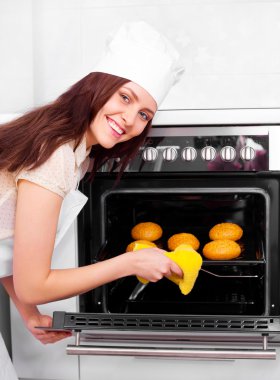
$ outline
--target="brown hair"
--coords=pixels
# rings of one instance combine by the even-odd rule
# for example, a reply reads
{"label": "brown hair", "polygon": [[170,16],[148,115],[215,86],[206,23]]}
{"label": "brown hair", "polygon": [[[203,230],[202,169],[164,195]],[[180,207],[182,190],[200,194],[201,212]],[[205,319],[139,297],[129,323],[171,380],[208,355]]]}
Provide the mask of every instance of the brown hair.
{"label": "brown hair", "polygon": [[[24,168],[33,169],[44,163],[58,147],[70,141],[74,141],[77,148],[90,124],[98,112],[114,93],[129,80],[104,73],[95,72],[89,74],[80,80],[53,102],[47,105],[37,108],[10,122],[0,126],[0,170],[4,169],[13,172],[19,171]],[[92,180],[97,169],[109,159],[115,157],[121,158],[119,164],[121,174],[130,160],[137,152],[147,135],[151,122],[147,126],[141,134],[128,141],[117,144],[112,149],[106,149],[99,145],[93,147],[91,154],[93,158],[93,168],[90,176]]]}

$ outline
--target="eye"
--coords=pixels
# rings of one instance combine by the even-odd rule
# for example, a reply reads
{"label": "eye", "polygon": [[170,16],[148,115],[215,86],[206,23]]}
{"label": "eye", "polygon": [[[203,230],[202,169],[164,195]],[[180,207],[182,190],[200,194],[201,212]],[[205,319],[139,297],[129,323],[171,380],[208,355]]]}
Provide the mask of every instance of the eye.
{"label": "eye", "polygon": [[139,113],[142,119],[146,121],[149,121],[150,118],[149,118],[148,114],[142,111],[139,112]]}
{"label": "eye", "polygon": [[122,92],[120,95],[123,100],[127,103],[129,103],[130,99],[129,96],[125,95],[127,94],[122,94]]}

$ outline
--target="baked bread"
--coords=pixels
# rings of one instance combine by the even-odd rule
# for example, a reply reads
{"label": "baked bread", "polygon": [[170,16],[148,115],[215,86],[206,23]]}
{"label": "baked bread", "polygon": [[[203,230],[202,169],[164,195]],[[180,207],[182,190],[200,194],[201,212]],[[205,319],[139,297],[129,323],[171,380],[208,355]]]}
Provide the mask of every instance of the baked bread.
{"label": "baked bread", "polygon": [[235,241],[239,240],[242,236],[243,232],[242,228],[238,225],[233,223],[222,223],[215,225],[209,232],[209,236],[211,240],[222,240],[226,239]]}
{"label": "baked bread", "polygon": [[177,247],[183,244],[187,244],[191,245],[194,250],[198,250],[200,243],[198,239],[193,234],[189,233],[179,233],[171,236],[168,240],[167,245],[168,243],[168,248],[170,251],[174,251]]}
{"label": "baked bread", "polygon": [[158,246],[154,243],[150,241],[146,240],[138,240],[134,241],[129,244],[128,245],[126,249],[126,252],[129,252],[134,251],[136,244],[143,244],[148,247],[156,247]]}
{"label": "baked bread", "polygon": [[238,257],[241,253],[241,249],[239,245],[239,244],[232,240],[227,239],[229,240],[223,239],[225,240],[215,240],[208,243],[203,247],[203,254],[207,259],[214,260],[230,260]]}
{"label": "baked bread", "polygon": [[134,240],[142,240],[153,241],[157,240],[161,237],[163,232],[161,227],[157,224],[153,222],[143,222],[134,226],[131,231],[131,235]]}

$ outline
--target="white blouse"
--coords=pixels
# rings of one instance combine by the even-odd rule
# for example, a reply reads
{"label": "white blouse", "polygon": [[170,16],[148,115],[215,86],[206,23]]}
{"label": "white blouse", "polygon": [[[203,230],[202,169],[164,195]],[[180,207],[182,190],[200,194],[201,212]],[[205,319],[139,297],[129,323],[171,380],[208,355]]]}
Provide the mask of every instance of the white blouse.
{"label": "white blouse", "polygon": [[86,150],[86,138],[84,137],[80,144],[74,152],[74,143],[70,142],[61,146],[52,154],[48,160],[39,167],[35,169],[29,170],[24,169],[18,173],[12,173],[5,171],[0,171],[0,240],[12,237],[14,233],[15,216],[17,197],[17,180],[24,179],[37,184],[59,195],[63,198],[72,190],[77,187],[78,180],[84,176],[88,168],[90,160],[88,156],[91,149]]}

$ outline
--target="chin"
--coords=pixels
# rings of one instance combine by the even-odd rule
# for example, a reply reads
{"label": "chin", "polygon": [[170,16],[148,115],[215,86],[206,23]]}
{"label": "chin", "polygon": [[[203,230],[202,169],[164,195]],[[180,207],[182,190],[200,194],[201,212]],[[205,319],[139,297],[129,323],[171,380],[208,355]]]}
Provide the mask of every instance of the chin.
{"label": "chin", "polygon": [[113,140],[109,141],[108,140],[104,141],[100,141],[100,145],[101,145],[106,149],[110,149],[114,147],[116,145],[120,143],[122,143],[128,140],[124,139],[121,139],[117,141],[111,141]]}
{"label": "chin", "polygon": [[107,142],[100,142],[100,144],[103,148],[108,149],[110,149],[114,147],[117,143],[116,141],[116,143],[112,143],[111,141],[111,143]]}

